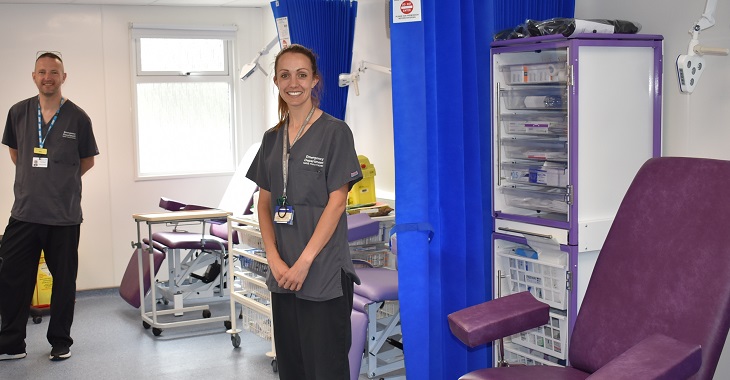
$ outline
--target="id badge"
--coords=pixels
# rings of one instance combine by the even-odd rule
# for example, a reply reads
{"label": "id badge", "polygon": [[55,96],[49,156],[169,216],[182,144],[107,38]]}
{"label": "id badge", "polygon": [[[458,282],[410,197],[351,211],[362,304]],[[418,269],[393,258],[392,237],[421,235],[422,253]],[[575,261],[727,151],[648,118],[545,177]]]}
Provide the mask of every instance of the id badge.
{"label": "id badge", "polygon": [[46,157],[33,157],[32,163],[32,167],[45,168],[49,167],[48,166],[48,158]]}
{"label": "id badge", "polygon": [[274,223],[293,225],[293,207],[289,205],[285,206],[279,206],[275,207],[274,214]]}

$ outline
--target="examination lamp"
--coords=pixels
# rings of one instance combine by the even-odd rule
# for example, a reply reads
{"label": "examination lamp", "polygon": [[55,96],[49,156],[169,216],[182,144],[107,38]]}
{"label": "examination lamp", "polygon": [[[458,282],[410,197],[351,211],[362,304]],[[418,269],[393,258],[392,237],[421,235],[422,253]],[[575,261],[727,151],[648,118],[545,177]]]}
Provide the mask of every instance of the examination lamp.
{"label": "examination lamp", "polygon": [[259,59],[263,54],[267,54],[271,49],[278,41],[278,37],[274,37],[269,44],[260,50],[255,57],[250,63],[244,65],[241,70],[239,77],[241,81],[245,80],[249,77],[255,72],[257,67],[260,70],[267,76],[269,75],[263,68],[259,63]]}
{"label": "examination lamp", "polygon": [[391,69],[388,67],[364,61],[360,61],[360,64],[356,72],[350,73],[343,73],[339,75],[339,87],[346,87],[354,83],[355,88],[355,92],[356,96],[359,96],[359,90],[358,83],[360,76],[360,74],[365,72],[368,68],[391,75]]}
{"label": "examination lamp", "polygon": [[676,62],[680,91],[686,93],[692,93],[694,90],[701,75],[705,69],[705,63],[704,54],[715,55],[728,55],[729,52],[727,48],[717,48],[704,46],[699,44],[699,32],[708,28],[715,24],[714,14],[717,3],[717,0],[707,0],[705,10],[698,21],[692,27],[689,32],[692,36],[688,48],[687,54],[677,56]]}

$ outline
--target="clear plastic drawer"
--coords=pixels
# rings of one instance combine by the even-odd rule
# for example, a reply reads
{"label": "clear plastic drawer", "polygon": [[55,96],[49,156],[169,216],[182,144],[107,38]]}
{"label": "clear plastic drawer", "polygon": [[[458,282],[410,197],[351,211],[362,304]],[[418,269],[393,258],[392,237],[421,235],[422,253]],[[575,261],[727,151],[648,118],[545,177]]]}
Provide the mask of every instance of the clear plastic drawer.
{"label": "clear plastic drawer", "polygon": [[569,206],[567,202],[568,196],[564,188],[521,187],[501,187],[501,191],[505,198],[506,203],[510,206],[545,212],[552,212],[562,214],[567,214]]}
{"label": "clear plastic drawer", "polygon": [[564,115],[559,115],[542,112],[544,113],[521,114],[504,114],[500,116],[504,132],[510,134],[534,135],[545,136],[567,136],[567,117]]}
{"label": "clear plastic drawer", "polygon": [[566,89],[563,87],[532,87],[528,88],[521,88],[505,89],[500,91],[500,95],[506,108],[512,110],[520,110],[524,109],[541,110],[549,109],[558,110],[563,110],[567,109]]}
{"label": "clear plastic drawer", "polygon": [[500,67],[505,83],[510,85],[521,84],[534,84],[557,83],[566,82],[568,77],[567,66],[566,62],[550,62],[548,63],[542,63],[507,65]]}
{"label": "clear plastic drawer", "polygon": [[535,160],[548,161],[567,162],[568,156],[567,141],[544,139],[514,139],[506,138],[501,140],[504,151],[505,157],[509,159]]}
{"label": "clear plastic drawer", "polygon": [[509,181],[521,183],[534,184],[559,187],[565,187],[568,183],[568,179],[567,164],[547,162],[541,165],[539,164],[517,163],[501,163],[502,177]]}

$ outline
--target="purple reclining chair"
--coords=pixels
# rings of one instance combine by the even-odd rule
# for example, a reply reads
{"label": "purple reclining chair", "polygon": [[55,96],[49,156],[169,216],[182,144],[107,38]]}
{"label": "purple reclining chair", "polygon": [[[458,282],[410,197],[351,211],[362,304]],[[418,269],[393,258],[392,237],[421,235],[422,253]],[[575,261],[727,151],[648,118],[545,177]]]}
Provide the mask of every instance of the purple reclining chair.
{"label": "purple reclining chair", "polygon": [[[727,336],[730,318],[730,161],[693,158],[663,157],[648,160],[637,174],[622,202],[599,256],[575,323],[568,347],[569,367],[535,366],[518,366],[481,369],[462,376],[463,380],[482,379],[539,380],[625,379],[712,380]],[[454,335],[471,347],[545,324],[548,320],[548,307],[524,292],[511,295],[453,313],[448,316],[450,327]]]}

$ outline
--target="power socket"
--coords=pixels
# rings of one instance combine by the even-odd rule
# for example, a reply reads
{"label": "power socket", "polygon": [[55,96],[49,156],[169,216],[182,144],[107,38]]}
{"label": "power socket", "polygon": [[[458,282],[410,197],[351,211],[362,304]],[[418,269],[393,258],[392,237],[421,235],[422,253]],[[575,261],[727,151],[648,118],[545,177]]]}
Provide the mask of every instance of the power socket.
{"label": "power socket", "polygon": [[700,77],[704,70],[705,64],[705,59],[698,55],[679,55],[676,62],[679,84],[681,92],[692,93],[698,82]]}

